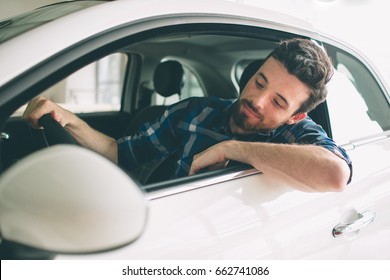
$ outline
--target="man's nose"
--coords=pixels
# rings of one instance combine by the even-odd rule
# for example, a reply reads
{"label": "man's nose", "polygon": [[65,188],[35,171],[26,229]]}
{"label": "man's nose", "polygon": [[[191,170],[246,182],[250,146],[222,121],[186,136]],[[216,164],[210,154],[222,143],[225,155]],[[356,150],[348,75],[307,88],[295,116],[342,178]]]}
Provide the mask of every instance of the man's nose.
{"label": "man's nose", "polygon": [[259,110],[260,110],[264,109],[269,101],[269,93],[266,91],[264,91],[259,94],[257,94],[253,101],[253,105]]}

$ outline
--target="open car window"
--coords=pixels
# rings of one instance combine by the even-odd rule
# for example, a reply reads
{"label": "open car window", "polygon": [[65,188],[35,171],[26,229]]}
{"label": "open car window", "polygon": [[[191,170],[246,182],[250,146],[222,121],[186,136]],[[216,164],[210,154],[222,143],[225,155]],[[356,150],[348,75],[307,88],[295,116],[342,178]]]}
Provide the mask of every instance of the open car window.
{"label": "open car window", "polygon": [[328,86],[329,91],[327,101],[329,116],[332,127],[333,137],[338,144],[346,144],[366,139],[374,135],[379,135],[383,132],[390,129],[390,124],[389,101],[382,88],[367,67],[361,61],[349,54],[335,47],[327,46],[335,65],[335,72]]}
{"label": "open car window", "polygon": [[[127,55],[120,53],[113,53],[102,58],[80,69],[43,92],[40,95],[50,100],[75,113],[87,113],[104,112],[119,111],[121,107],[121,102],[126,65],[128,61]],[[26,104],[14,112],[13,116],[21,116],[26,106]]]}

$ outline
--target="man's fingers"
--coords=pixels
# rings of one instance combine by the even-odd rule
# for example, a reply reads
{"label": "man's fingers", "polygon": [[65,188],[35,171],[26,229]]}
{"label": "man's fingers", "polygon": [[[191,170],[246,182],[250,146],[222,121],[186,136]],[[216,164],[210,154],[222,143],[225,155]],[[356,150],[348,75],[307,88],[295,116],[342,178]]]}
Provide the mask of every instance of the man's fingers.
{"label": "man's fingers", "polygon": [[45,99],[41,97],[37,97],[32,99],[31,99],[26,108],[22,116],[22,118],[26,120],[30,125],[36,128],[41,128],[41,127],[38,122],[39,118],[46,113],[50,112],[50,110],[44,108],[48,106]]}
{"label": "man's fingers", "polygon": [[221,149],[218,149],[219,145],[215,145],[200,153],[194,156],[192,164],[189,173],[189,175],[193,175],[206,168],[210,170],[214,170],[223,168],[227,165],[227,161]]}
{"label": "man's fingers", "polygon": [[59,107],[52,102],[42,97],[38,96],[38,97],[31,99],[26,108],[22,116],[22,118],[26,120],[32,127],[37,128],[42,128],[38,122],[41,117],[46,114],[50,113],[53,118],[63,126],[64,126],[61,112],[58,111]]}
{"label": "man's fingers", "polygon": [[224,161],[226,162],[220,162],[216,164],[212,165],[208,167],[208,170],[211,171],[222,169],[226,167],[229,161]]}

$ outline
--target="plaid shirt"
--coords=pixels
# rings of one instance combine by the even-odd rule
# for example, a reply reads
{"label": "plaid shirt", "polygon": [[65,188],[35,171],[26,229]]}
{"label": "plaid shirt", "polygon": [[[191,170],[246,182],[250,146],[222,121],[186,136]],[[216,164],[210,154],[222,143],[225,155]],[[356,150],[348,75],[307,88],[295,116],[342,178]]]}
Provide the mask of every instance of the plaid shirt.
{"label": "plaid shirt", "polygon": [[187,176],[192,162],[193,156],[203,151],[209,147],[219,142],[234,139],[242,141],[282,143],[295,143],[319,145],[344,158],[352,170],[351,160],[343,149],[337,146],[333,140],[327,136],[325,131],[308,117],[292,125],[283,125],[268,134],[259,133],[249,136],[231,135],[228,128],[228,122],[233,104],[236,100],[213,98],[203,98],[195,97],[184,100],[169,107],[159,121],[144,124],[137,135],[125,137],[118,140],[118,157],[119,165],[126,169],[131,170],[153,160],[166,158],[175,153],[181,155],[176,164],[174,178]]}

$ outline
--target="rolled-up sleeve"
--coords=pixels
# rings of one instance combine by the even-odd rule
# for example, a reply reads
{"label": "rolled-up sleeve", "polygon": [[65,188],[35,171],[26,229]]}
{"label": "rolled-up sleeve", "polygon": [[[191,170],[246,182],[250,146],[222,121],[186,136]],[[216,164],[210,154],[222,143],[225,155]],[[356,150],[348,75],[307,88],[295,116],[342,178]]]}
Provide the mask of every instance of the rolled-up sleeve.
{"label": "rolled-up sleeve", "polygon": [[345,150],[337,145],[327,134],[323,129],[323,128],[314,122],[309,118],[308,118],[299,122],[293,126],[284,130],[281,134],[282,134],[287,143],[310,144],[317,145],[322,147],[330,151],[342,159],[346,162],[350,169],[350,177],[348,183],[351,181],[353,171],[352,162]]}

